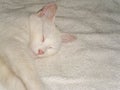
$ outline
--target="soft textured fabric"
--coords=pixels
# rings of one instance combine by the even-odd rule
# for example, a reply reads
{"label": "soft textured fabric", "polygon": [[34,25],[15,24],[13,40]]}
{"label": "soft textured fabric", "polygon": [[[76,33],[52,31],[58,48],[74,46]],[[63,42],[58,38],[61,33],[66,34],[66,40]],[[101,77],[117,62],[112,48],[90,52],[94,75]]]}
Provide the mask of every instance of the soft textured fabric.
{"label": "soft textured fabric", "polygon": [[[40,76],[40,77],[43,81],[45,85],[45,86],[49,88],[49,90],[120,90],[120,0],[56,0],[56,2],[58,5],[58,9],[55,22],[57,26],[61,31],[65,32],[69,32],[74,34],[77,36],[77,40],[71,43],[65,44],[63,44],[61,50],[55,55],[48,58],[37,59],[36,62]],[[22,18],[21,21],[24,19],[28,20],[27,13],[30,12],[28,13],[34,12],[38,10],[44,5],[47,3],[55,0],[0,0],[0,37],[5,36],[4,33],[6,30],[10,30],[9,36],[10,35],[16,35],[15,31],[16,32],[19,33],[24,31],[23,28],[25,28],[24,23],[20,24],[17,23],[13,24],[12,21],[13,20],[19,17],[16,16],[22,15],[26,18]],[[11,24],[13,27],[15,24],[14,30],[10,28],[8,24]],[[22,30],[18,32],[15,30],[20,30],[21,29]],[[25,37],[28,38],[24,35],[23,35],[25,39]],[[3,42],[1,41],[0,41],[1,44]]]}

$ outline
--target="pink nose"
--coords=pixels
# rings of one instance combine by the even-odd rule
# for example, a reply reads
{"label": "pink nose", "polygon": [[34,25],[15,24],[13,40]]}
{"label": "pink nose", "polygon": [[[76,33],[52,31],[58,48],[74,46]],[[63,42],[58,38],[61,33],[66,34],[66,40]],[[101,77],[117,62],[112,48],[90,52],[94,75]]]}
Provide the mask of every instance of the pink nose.
{"label": "pink nose", "polygon": [[38,55],[40,55],[44,54],[44,51],[40,49],[38,51]]}

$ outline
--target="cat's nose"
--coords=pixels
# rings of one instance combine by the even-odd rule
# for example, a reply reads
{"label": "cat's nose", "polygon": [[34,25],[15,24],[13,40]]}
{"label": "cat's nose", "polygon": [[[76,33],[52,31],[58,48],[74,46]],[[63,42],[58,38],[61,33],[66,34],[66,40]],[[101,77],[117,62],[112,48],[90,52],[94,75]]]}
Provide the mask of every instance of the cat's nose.
{"label": "cat's nose", "polygon": [[38,51],[38,55],[40,55],[44,54],[44,51],[40,49]]}

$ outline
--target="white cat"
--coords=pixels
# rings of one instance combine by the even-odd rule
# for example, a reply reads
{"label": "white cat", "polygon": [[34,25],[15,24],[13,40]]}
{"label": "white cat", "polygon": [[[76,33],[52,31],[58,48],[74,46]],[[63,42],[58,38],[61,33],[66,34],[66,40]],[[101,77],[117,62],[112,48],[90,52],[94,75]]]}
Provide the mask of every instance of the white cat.
{"label": "white cat", "polygon": [[[54,54],[60,49],[62,41],[63,42],[70,42],[76,39],[75,36],[67,34],[68,33],[62,33],[56,28],[54,23],[57,6],[55,3],[49,3],[36,13],[31,15],[30,14],[29,21],[30,34],[29,37],[29,44],[30,48],[26,46],[20,44],[20,42],[13,38],[12,39],[7,37],[6,36],[3,42],[4,44],[0,46],[2,53],[0,53],[0,86],[4,87],[7,90],[44,90],[43,85],[39,78],[34,64],[34,60],[31,55],[32,55],[32,54],[25,53],[29,48],[32,53],[33,51],[33,55],[33,56],[38,57],[46,57]],[[7,32],[6,34],[8,34]]]}
{"label": "white cat", "polygon": [[31,30],[30,43],[32,49],[35,54],[40,57],[48,56],[56,53],[59,49],[61,45],[62,40],[63,42],[67,42],[71,41],[75,39],[75,37],[66,33],[67,34],[60,33],[60,31],[56,28],[54,23],[56,11],[57,7],[56,4],[52,4],[54,3],[50,4],[49,4],[44,7],[38,12],[35,14],[31,15],[30,20],[30,26]]}

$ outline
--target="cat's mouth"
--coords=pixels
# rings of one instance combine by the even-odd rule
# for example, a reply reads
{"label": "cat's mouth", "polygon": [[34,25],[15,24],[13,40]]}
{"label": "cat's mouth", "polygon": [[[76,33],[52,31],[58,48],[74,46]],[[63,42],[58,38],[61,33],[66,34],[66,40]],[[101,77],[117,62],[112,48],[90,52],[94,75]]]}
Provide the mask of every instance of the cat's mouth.
{"label": "cat's mouth", "polygon": [[[44,51],[42,49],[39,49],[37,53],[34,52],[33,49],[32,52],[36,58],[37,57],[37,58],[45,58],[45,57],[54,56],[59,51],[55,49],[55,50],[53,50],[53,51],[51,50],[51,51],[50,50],[46,50]],[[53,48],[50,48],[53,49]],[[50,52],[49,52],[50,51]],[[52,52],[51,51],[52,51]]]}
{"label": "cat's mouth", "polygon": [[50,55],[46,54],[39,55],[35,55],[37,59],[38,58],[47,58],[51,56],[53,56],[57,53],[54,53]]}
{"label": "cat's mouth", "polygon": [[45,55],[44,56],[45,52],[44,51],[39,49],[37,53],[32,50],[32,53],[37,57],[44,57]]}

